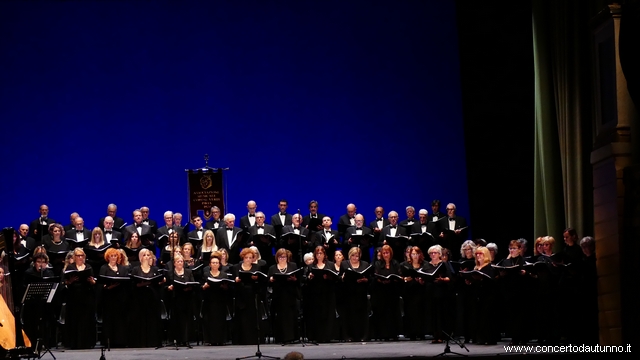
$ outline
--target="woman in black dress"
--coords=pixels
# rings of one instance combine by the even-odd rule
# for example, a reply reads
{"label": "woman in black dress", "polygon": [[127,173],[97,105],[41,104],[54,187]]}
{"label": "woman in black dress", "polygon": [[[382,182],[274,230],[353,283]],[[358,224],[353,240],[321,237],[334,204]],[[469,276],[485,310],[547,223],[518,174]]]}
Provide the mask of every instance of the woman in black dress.
{"label": "woman in black dress", "polygon": [[318,245],[314,251],[314,262],[310,265],[310,269],[323,269],[330,270],[337,275],[329,273],[316,277],[313,272],[309,273],[307,280],[308,294],[310,296],[304,298],[305,304],[305,309],[311,310],[305,313],[307,328],[307,335],[311,339],[321,343],[328,342],[332,339],[336,309],[335,287],[338,271],[336,271],[334,262],[327,260],[325,248]]}
{"label": "woman in black dress", "polygon": [[130,320],[130,347],[158,347],[162,346],[162,325],[161,321],[163,305],[160,294],[160,284],[164,282],[164,278],[161,271],[154,264],[154,257],[150,250],[146,249],[142,249],[139,253],[139,265],[133,268],[131,272],[131,276],[134,284],[129,318]]}
{"label": "woman in black dress", "polygon": [[169,235],[167,244],[163,247],[160,256],[160,262],[159,266],[163,268],[169,269],[170,266],[167,264],[171,264],[175,253],[181,253],[180,242],[179,236],[177,232],[173,232]]}
{"label": "woman in black dress", "polygon": [[425,333],[425,320],[426,318],[425,311],[428,306],[425,306],[425,288],[423,279],[414,272],[423,268],[424,262],[424,255],[419,247],[413,246],[410,252],[410,262],[402,262],[400,269],[405,281],[402,294],[404,309],[404,315],[405,337],[415,340],[422,339]]}
{"label": "woman in black dress", "polygon": [[[73,250],[73,262],[69,264],[65,272],[64,281],[67,288],[66,297],[66,301],[65,346],[71,349],[85,349],[94,348],[96,341],[95,300],[94,290],[95,280],[93,276],[93,270],[90,265],[85,263],[86,256],[84,252],[80,247]],[[88,271],[87,275],[75,275],[74,271]]]}
{"label": "woman in black dress", "polygon": [[509,256],[499,264],[504,268],[517,267],[516,271],[511,270],[508,272],[505,270],[499,271],[499,282],[506,310],[505,322],[507,333],[512,339],[510,345],[526,344],[525,324],[523,320],[521,312],[523,308],[529,309],[532,306],[531,297],[526,295],[530,281],[523,267],[525,263],[522,253],[522,248],[521,243],[516,240],[512,240],[509,244]]}
{"label": "woman in black dress", "polygon": [[478,275],[474,275],[473,280],[465,279],[465,284],[470,287],[475,303],[471,310],[472,317],[471,321],[475,331],[474,339],[476,340],[476,344],[485,345],[495,345],[495,322],[493,318],[496,310],[495,305],[495,293],[496,291],[494,270],[491,265],[491,259],[489,251],[486,247],[479,246],[475,249],[476,265],[473,269],[481,272],[487,276]]}
{"label": "woman in black dress", "polygon": [[127,323],[125,320],[128,314],[123,309],[123,304],[129,304],[129,298],[130,290],[128,281],[117,280],[118,278],[129,280],[128,268],[121,263],[121,258],[118,250],[113,248],[108,248],[104,254],[104,258],[107,263],[100,268],[100,278],[102,286],[102,312],[103,326],[101,343],[109,347],[125,347],[127,344]]}
{"label": "woman in black dress", "polygon": [[172,338],[177,345],[183,345],[191,348],[189,341],[189,337],[192,333],[194,328],[194,289],[192,285],[184,285],[180,283],[194,282],[194,278],[190,269],[185,268],[184,258],[180,255],[176,254],[173,259],[173,267],[171,271],[167,272],[167,284],[168,284],[166,296],[171,298],[171,310],[170,314],[171,332]]}
{"label": "woman in black dress", "polygon": [[264,282],[265,278],[257,274],[243,276],[244,280],[240,277],[242,273],[253,273],[260,270],[258,265],[254,264],[255,256],[253,251],[248,248],[244,248],[240,253],[242,262],[233,266],[232,269],[236,284],[235,302],[233,332],[233,343],[238,345],[257,344],[259,340],[260,336],[257,329],[257,307],[259,307],[263,300]]}
{"label": "woman in black dress", "polygon": [[334,268],[338,273],[338,278],[335,284],[335,294],[334,299],[336,306],[336,318],[334,323],[333,338],[343,341],[346,340],[346,325],[344,320],[346,312],[346,308],[344,300],[345,286],[342,280],[342,264],[345,260],[342,250],[336,250],[334,254]]}
{"label": "woman in black dress", "polygon": [[428,252],[430,259],[424,266],[424,271],[428,273],[436,272],[434,275],[434,279],[426,283],[426,289],[427,299],[429,306],[431,326],[431,332],[434,338],[432,343],[442,343],[445,339],[444,332],[451,334],[451,320],[446,316],[450,313],[449,306],[450,293],[453,291],[451,284],[452,274],[447,266],[442,260],[442,248],[439,244],[429,247]]}
{"label": "woman in black dress", "polygon": [[374,328],[375,338],[383,340],[396,340],[400,331],[401,314],[400,303],[401,280],[399,263],[394,259],[392,247],[388,245],[383,245],[380,252],[382,260],[375,263],[375,273],[372,298]]}
{"label": "woman in black dress", "polygon": [[286,249],[282,248],[276,251],[276,264],[270,267],[268,273],[270,285],[273,291],[272,293],[271,312],[274,322],[274,329],[276,342],[285,343],[290,342],[296,339],[297,320],[298,314],[297,301],[299,285],[299,280],[295,274],[284,277],[277,276],[276,274],[288,274],[297,269],[296,263],[288,261]]}
{"label": "woman in black dress", "polygon": [[[369,266],[368,262],[360,261],[361,252],[360,248],[354,247],[349,250],[348,256],[349,260],[342,263],[343,280],[346,287],[343,300],[345,306],[344,323],[347,341],[366,341],[368,335],[369,321],[369,312],[367,304],[367,293],[369,282],[369,277],[368,272]],[[353,271],[361,274],[363,275],[354,274]],[[350,274],[345,273],[350,272]]]}
{"label": "woman in black dress", "polygon": [[140,265],[140,251],[144,248],[142,244],[138,233],[134,231],[130,236],[126,243],[124,250],[127,255],[130,268],[133,268]]}
{"label": "woman in black dress", "polygon": [[227,299],[231,290],[228,282],[214,282],[211,286],[208,282],[208,279],[213,279],[220,280],[229,278],[228,273],[221,271],[221,255],[218,251],[211,253],[209,267],[205,268],[206,272],[202,278],[203,300],[202,312],[203,320],[203,342],[212,345],[223,345],[227,340],[227,329],[226,320],[230,313]]}

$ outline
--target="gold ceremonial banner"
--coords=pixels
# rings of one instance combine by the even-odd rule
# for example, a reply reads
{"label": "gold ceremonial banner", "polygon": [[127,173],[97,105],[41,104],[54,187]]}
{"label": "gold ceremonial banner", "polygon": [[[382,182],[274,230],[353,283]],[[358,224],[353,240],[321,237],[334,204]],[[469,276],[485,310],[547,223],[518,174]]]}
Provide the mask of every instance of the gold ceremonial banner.
{"label": "gold ceremonial banner", "polygon": [[205,171],[201,170],[188,170],[189,208],[189,219],[197,215],[203,217],[204,223],[212,218],[211,209],[214,205],[220,208],[221,214],[225,214],[224,210],[223,173],[221,169],[217,171]]}

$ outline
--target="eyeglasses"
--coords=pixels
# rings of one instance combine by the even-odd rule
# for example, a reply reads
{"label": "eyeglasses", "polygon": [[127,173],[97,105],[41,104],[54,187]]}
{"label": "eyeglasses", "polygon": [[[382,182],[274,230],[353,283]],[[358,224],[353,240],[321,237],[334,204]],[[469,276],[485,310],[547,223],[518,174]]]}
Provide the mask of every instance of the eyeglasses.
{"label": "eyeglasses", "polygon": [[456,209],[450,208],[446,208],[447,211],[452,211]]}
{"label": "eyeglasses", "polygon": [[439,255],[439,253],[437,252],[429,252],[429,255],[435,255],[435,254]]}

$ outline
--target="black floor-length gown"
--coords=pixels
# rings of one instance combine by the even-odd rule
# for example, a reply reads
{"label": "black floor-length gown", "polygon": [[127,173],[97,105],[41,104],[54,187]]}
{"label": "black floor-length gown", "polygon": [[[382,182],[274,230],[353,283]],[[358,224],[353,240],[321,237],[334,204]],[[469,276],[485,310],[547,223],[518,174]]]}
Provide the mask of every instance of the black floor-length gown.
{"label": "black floor-length gown", "polygon": [[[273,320],[274,329],[276,342],[284,343],[292,341],[297,338],[297,322],[299,310],[297,305],[299,285],[299,281],[280,280],[276,279],[276,281],[269,283],[272,289],[271,315]],[[277,264],[270,267],[268,276],[271,277],[278,273],[288,273],[297,269],[296,263],[289,262],[283,272],[278,269]]]}
{"label": "black floor-length gown", "polygon": [[[127,343],[128,327],[127,318],[128,314],[126,308],[123,304],[130,304],[131,287],[129,282],[125,282],[109,288],[114,282],[107,279],[101,278],[98,285],[102,287],[102,325],[101,344],[104,346],[115,347],[126,347]],[[100,268],[100,276],[129,278],[128,269],[125,265],[117,265],[117,271],[112,270],[107,263]]]}
{"label": "black floor-length gown", "polygon": [[[65,346],[71,349],[86,349],[93,348],[96,343],[96,329],[94,285],[92,285],[86,280],[79,280],[67,285],[66,295],[65,342]],[[77,270],[76,263],[71,263],[66,270]],[[84,268],[90,272],[91,277],[93,274],[93,269],[87,263]]]}
{"label": "black floor-length gown", "polygon": [[177,274],[175,268],[166,274],[167,280],[167,285],[173,285],[173,290],[165,291],[165,297],[171,298],[170,302],[170,339],[179,344],[188,344],[191,336],[194,332],[195,303],[194,302],[196,286],[192,286],[180,287],[176,286],[175,281],[186,282],[194,282],[194,278],[191,270],[184,268],[182,274]]}
{"label": "black floor-length gown", "polygon": [[[304,297],[305,309],[310,309],[304,314],[307,325],[307,335],[312,337],[311,339],[321,343],[328,342],[333,339],[333,332],[336,315],[336,286],[337,276],[329,275],[327,279],[315,276],[313,279],[308,279],[306,284],[308,296]],[[329,269],[335,272],[335,264],[329,260],[325,265],[324,269]],[[317,264],[312,264],[310,269],[318,269]]]}
{"label": "black floor-length gown", "polygon": [[[336,301],[344,301],[344,323],[346,340],[364,341],[368,338],[369,320],[369,316],[368,301],[367,297],[370,280],[370,276],[366,276],[369,281],[359,283],[355,281],[349,282],[345,276],[345,287],[344,298]],[[344,273],[349,269],[362,272],[370,265],[362,260],[357,268],[353,268],[349,261],[343,261],[341,265]]]}
{"label": "black floor-length gown", "polygon": [[[131,305],[131,309],[129,313],[129,341],[130,347],[158,347],[162,345],[162,306],[160,285],[156,282],[142,286],[137,286],[141,283],[139,278],[133,278],[133,289]],[[162,273],[154,265],[146,274],[140,266],[132,268],[131,275],[143,278],[152,278]]]}
{"label": "black floor-length gown", "polygon": [[[213,285],[210,284],[208,289],[202,291],[203,299],[202,305],[203,329],[203,342],[216,345],[224,344],[228,340],[227,327],[227,318],[230,314],[232,310],[228,308],[228,297],[233,291],[233,284],[228,282],[224,282]],[[229,278],[226,272],[220,271],[220,275],[213,277],[208,270],[207,276],[202,279],[203,284],[206,283],[208,277],[218,279]]]}
{"label": "black floor-length gown", "polygon": [[[258,331],[256,301],[256,294],[257,296],[258,308],[262,309],[264,283],[265,279],[261,279],[256,282],[240,282],[235,284],[235,303],[233,325],[233,344],[243,345],[250,344],[257,344],[259,338],[264,330],[260,323],[260,334]],[[236,264],[232,269],[234,278],[239,276],[241,269],[241,264]],[[252,264],[250,272],[260,271],[260,266],[256,264]]]}

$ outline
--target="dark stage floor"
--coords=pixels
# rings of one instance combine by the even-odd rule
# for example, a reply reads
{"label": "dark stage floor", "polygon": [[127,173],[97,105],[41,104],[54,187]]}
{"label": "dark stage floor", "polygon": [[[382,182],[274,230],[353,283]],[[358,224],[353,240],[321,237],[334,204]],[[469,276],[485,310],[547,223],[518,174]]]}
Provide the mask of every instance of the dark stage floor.
{"label": "dark stage floor", "polygon": [[[295,344],[285,346],[269,344],[260,346],[262,355],[283,358],[289,351],[297,351],[302,353],[307,359],[416,359],[433,357],[444,351],[444,344],[433,344],[429,341],[399,341],[397,342],[337,343],[303,346]],[[177,359],[201,360],[208,359],[235,359],[241,357],[255,355],[257,350],[255,346],[237,346],[229,345],[220,347],[208,346],[195,346],[191,349],[182,347],[177,350],[173,348],[149,349],[115,349],[105,352],[106,360],[130,360],[138,359],[142,360]],[[496,357],[504,358],[506,356],[512,359],[523,356],[523,353],[517,354],[505,352],[505,347],[509,343],[505,342],[497,345],[487,346],[467,344],[468,352],[456,345],[451,346],[451,350],[473,357],[481,357],[485,359]],[[73,350],[51,349],[57,360],[83,360],[92,359],[99,360],[101,355],[100,348],[89,350]],[[50,354],[45,354],[42,359],[53,360]],[[562,355],[555,354],[554,358],[567,357],[567,354]],[[531,352],[525,356],[530,357],[535,353]],[[458,356],[449,353],[446,357]],[[585,354],[575,354],[583,358]],[[546,352],[545,356],[553,355]]]}

